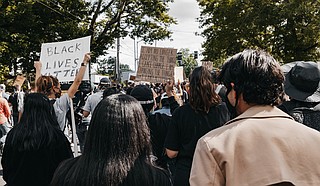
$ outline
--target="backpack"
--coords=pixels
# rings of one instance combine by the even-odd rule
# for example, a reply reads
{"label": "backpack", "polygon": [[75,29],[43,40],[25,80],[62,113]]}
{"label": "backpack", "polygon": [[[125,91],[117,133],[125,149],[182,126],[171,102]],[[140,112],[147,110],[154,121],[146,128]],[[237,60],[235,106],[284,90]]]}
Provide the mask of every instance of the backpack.
{"label": "backpack", "polygon": [[[320,104],[319,104],[314,107],[298,107],[290,109],[287,109],[287,113],[294,118],[294,120],[307,126],[317,130],[320,131]],[[287,108],[285,104],[284,107],[286,107]]]}

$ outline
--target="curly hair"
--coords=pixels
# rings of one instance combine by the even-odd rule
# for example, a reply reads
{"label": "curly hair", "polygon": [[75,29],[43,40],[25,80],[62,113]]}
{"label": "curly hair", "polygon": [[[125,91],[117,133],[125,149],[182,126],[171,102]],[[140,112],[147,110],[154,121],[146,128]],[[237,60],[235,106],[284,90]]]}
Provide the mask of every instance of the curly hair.
{"label": "curly hair", "polygon": [[214,86],[211,81],[211,74],[209,70],[206,68],[201,66],[196,68],[192,71],[192,72],[189,79],[190,79],[190,96],[189,101],[191,106],[195,111],[208,113],[212,105],[218,105],[221,101],[220,97],[216,94],[214,90]]}
{"label": "curly hair", "polygon": [[283,84],[284,82],[284,76],[281,70],[278,62],[269,54],[261,50],[254,50],[248,49],[233,56],[226,61],[223,66],[218,78],[227,88],[229,92],[231,89],[231,83],[234,83],[234,89],[238,97],[242,93],[244,101],[250,104],[269,105],[275,106],[280,104],[283,96],[284,96]]}

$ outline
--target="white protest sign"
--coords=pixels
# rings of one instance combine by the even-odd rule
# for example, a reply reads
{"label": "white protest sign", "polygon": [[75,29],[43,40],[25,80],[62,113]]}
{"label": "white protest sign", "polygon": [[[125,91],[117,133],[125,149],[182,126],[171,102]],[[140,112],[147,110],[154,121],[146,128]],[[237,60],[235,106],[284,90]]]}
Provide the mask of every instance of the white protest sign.
{"label": "white protest sign", "polygon": [[[41,75],[50,75],[54,76],[58,78],[60,82],[69,81],[73,81],[80,67],[86,53],[90,52],[90,42],[91,36],[85,37],[67,41],[50,43],[46,43],[42,44],[41,49],[41,53],[40,60],[42,64]],[[83,80],[89,80],[89,68],[87,68],[84,76]]]}
{"label": "white protest sign", "polygon": [[184,75],[183,66],[178,66],[180,67],[175,67],[174,72],[174,80],[176,84],[178,81],[183,82],[184,80]]}
{"label": "white protest sign", "polygon": [[135,81],[145,81],[153,83],[160,83],[165,81],[169,79],[173,79],[174,77],[174,68],[176,64],[176,57],[177,49],[170,48],[166,48],[152,47],[142,46],[140,52],[140,57],[137,74]]}

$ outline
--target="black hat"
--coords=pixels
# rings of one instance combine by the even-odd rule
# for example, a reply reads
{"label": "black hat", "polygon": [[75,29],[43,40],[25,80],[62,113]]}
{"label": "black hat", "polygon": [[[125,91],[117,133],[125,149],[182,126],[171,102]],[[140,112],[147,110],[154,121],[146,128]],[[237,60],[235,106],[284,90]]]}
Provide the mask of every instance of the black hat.
{"label": "black hat", "polygon": [[111,83],[110,79],[106,77],[102,78],[100,80],[100,85],[110,85]]}
{"label": "black hat", "polygon": [[141,103],[139,104],[149,104],[154,103],[153,93],[151,89],[148,86],[144,85],[137,85],[131,90],[130,95],[135,98]]}
{"label": "black hat", "polygon": [[298,61],[285,76],[285,93],[290,97],[296,100],[306,102],[320,102],[320,91],[319,87],[320,77],[320,71],[318,67],[318,64],[314,62],[308,62]]}

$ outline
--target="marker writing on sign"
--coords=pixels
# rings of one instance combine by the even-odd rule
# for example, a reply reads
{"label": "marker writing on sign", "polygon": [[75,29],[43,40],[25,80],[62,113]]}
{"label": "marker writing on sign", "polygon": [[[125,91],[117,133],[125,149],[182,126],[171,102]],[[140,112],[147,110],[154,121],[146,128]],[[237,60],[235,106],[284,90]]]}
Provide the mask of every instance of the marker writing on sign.
{"label": "marker writing on sign", "polygon": [[56,77],[61,77],[61,76],[65,77],[69,76],[67,77],[72,77],[76,76],[76,75],[79,71],[79,69],[67,69],[65,70],[59,70],[55,71],[51,74],[52,73],[46,73],[43,75],[52,75]]}
{"label": "marker writing on sign", "polygon": [[72,60],[72,59],[59,60],[55,61],[52,63],[47,62],[45,68],[48,69],[54,69],[63,67],[68,68],[74,68],[78,67],[79,62],[79,58],[75,58],[75,59]]}
{"label": "marker writing on sign", "polygon": [[61,48],[56,46],[54,47],[48,47],[47,50],[47,54],[48,56],[61,54],[66,53],[73,53],[81,50],[80,47],[81,43],[75,43],[74,45],[68,46],[64,46]]}

